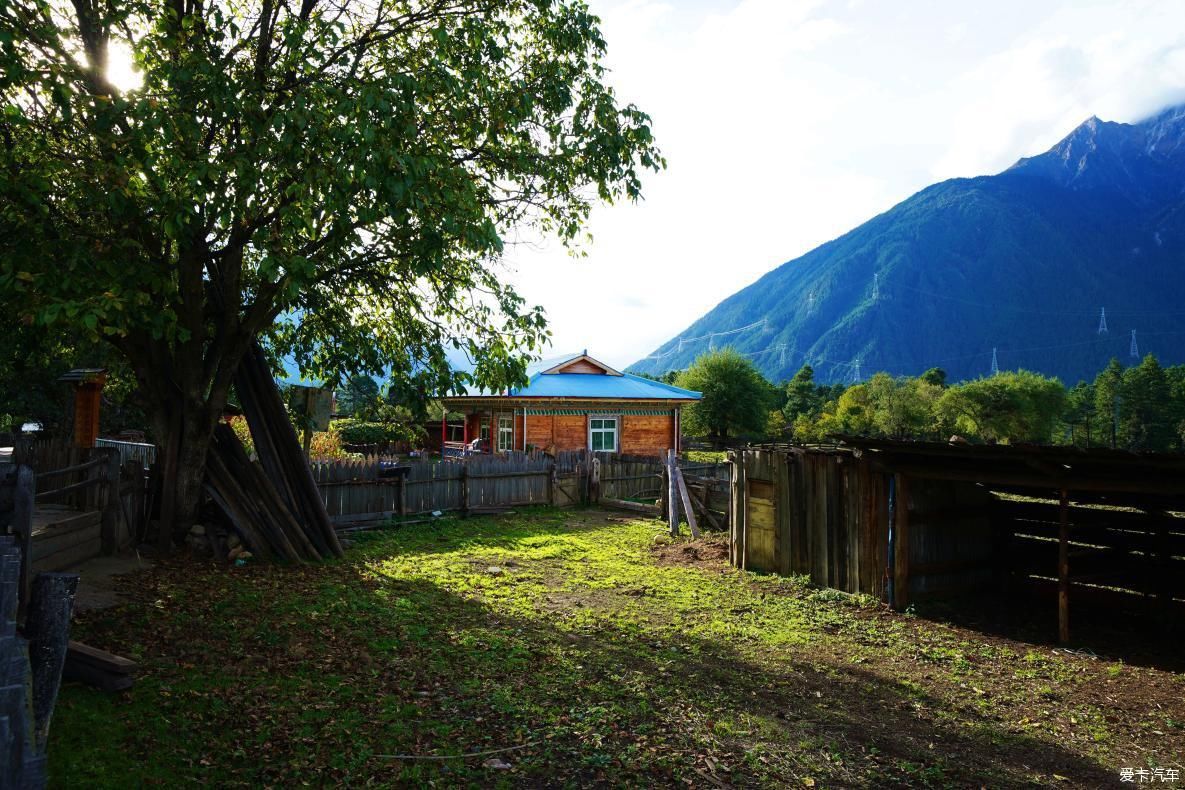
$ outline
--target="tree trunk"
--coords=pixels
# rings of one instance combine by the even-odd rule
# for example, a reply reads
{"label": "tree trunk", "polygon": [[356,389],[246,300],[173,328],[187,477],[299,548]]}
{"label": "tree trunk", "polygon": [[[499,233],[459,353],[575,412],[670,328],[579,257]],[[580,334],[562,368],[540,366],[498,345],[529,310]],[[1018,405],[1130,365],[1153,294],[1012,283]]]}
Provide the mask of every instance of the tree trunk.
{"label": "tree trunk", "polygon": [[182,540],[197,519],[202,497],[206,460],[216,419],[210,419],[210,414],[220,414],[224,405],[198,401],[178,398],[167,404],[158,404],[152,413],[158,441],[162,480],[160,521],[157,536],[157,548],[163,552],[170,552],[177,541]]}

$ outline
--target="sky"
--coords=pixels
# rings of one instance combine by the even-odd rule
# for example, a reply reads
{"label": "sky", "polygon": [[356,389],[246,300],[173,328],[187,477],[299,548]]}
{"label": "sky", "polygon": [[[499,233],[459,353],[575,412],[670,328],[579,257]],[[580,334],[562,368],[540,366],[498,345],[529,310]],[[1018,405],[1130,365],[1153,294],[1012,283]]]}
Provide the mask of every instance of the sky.
{"label": "sky", "polygon": [[999,172],[1021,157],[1047,150],[1087,117],[1132,122],[1185,98],[1185,2],[1013,0],[741,0],[589,0],[608,43],[607,66],[618,98],[648,112],[669,167],[644,179],[644,201],[596,208],[589,222],[592,240],[575,259],[555,240],[515,243],[506,254],[507,276],[529,302],[546,308],[556,353],[583,351],[621,368],[650,353],[725,298],[770,270],[863,222],[938,180]]}

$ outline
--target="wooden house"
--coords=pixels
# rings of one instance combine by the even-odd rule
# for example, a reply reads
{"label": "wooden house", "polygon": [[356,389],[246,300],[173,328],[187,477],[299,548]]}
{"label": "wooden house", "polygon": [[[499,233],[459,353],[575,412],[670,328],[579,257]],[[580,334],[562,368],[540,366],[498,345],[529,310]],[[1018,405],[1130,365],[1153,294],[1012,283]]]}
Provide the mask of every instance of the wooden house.
{"label": "wooden house", "polygon": [[553,452],[579,449],[660,457],[670,448],[679,449],[681,407],[698,400],[702,394],[618,371],[583,353],[536,371],[525,386],[499,394],[487,393],[446,397],[442,401],[449,414],[462,416],[461,420],[444,418],[441,424],[441,440],[445,453],[528,451],[534,449]]}

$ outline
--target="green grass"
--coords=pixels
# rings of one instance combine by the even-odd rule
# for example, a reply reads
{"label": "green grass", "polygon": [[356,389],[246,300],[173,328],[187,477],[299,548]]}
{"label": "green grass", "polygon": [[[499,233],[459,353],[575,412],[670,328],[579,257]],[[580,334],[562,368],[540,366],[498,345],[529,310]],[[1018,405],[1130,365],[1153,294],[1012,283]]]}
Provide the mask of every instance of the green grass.
{"label": "green grass", "polygon": [[721,463],[727,459],[727,451],[721,450],[712,451],[696,450],[685,451],[684,455],[688,462],[698,464]]}
{"label": "green grass", "polygon": [[[66,685],[53,723],[49,773],[55,786],[374,784],[703,786],[719,783],[746,786],[1011,785],[1069,776],[1081,786],[1106,781],[1137,741],[1167,762],[1185,733],[1165,728],[1165,715],[1185,719],[1166,697],[1164,710],[1131,722],[1074,695],[1102,682],[1116,699],[1143,669],[1111,673],[1106,662],[1085,663],[1034,648],[1029,654],[935,624],[890,614],[868,599],[812,589],[803,580],[738,572],[721,562],[671,563],[683,547],[656,544],[660,523],[612,521],[600,512],[543,510],[502,517],[444,521],[368,535],[342,561],[290,569],[257,565],[229,570],[178,561],[127,580],[133,604],[84,617],[75,636],[139,660],[145,670],[132,691],[119,697]],[[487,767],[484,756],[439,760],[394,759],[390,755],[453,756],[512,747],[495,755],[511,768]],[[1180,693],[1179,677],[1165,675],[1157,680]]]}

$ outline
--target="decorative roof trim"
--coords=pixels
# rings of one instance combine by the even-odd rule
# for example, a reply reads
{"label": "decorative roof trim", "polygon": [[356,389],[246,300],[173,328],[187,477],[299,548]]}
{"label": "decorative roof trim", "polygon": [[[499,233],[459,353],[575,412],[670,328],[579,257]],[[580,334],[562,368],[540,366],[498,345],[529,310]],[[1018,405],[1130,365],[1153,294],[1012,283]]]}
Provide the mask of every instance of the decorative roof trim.
{"label": "decorative roof trim", "polygon": [[623,373],[591,357],[586,352],[571,358],[540,372],[542,374],[550,374],[563,373],[565,368],[579,362],[586,362],[603,370],[606,375],[615,376],[622,376]]}

